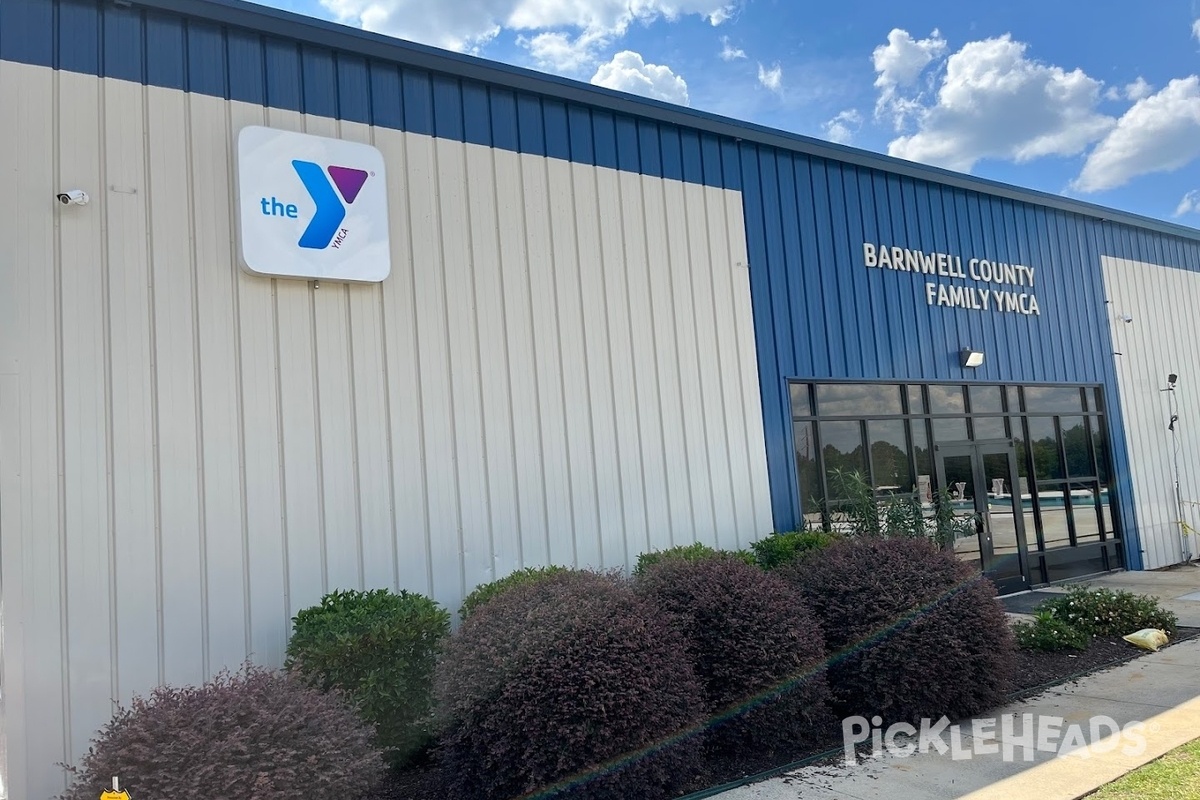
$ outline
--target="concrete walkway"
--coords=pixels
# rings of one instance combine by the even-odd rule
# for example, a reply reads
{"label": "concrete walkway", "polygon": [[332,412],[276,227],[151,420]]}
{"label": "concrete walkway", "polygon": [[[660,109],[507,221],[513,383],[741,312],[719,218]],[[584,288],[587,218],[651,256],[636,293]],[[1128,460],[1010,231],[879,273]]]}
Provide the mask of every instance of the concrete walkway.
{"label": "concrete walkway", "polygon": [[[1003,800],[1034,798],[1038,800],[1074,800],[1200,735],[1200,640],[1191,640],[995,711],[993,725],[976,731],[968,721],[961,726],[958,747],[949,732],[940,737],[950,751],[943,754],[932,747],[908,757],[884,751],[848,767],[843,765],[812,767],[718,795],[724,800]],[[1088,583],[1157,596],[1179,616],[1181,625],[1200,628],[1200,567],[1182,566],[1168,571],[1113,574]],[[1097,721],[1097,717],[1109,718],[1120,730]],[[1070,743],[1072,725],[1082,737]],[[1037,745],[1039,735],[1046,740],[1045,748]]]}

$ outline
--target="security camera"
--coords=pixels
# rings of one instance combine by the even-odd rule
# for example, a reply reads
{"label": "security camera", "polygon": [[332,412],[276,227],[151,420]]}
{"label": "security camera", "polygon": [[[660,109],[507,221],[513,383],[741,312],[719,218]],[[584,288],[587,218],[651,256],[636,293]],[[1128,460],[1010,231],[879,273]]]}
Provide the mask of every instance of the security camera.
{"label": "security camera", "polygon": [[1129,323],[1133,323],[1133,318],[1130,314],[1125,314],[1120,317],[1122,322]]}
{"label": "security camera", "polygon": [[57,198],[60,203],[64,205],[86,205],[89,201],[89,196],[85,191],[76,189],[57,194]]}

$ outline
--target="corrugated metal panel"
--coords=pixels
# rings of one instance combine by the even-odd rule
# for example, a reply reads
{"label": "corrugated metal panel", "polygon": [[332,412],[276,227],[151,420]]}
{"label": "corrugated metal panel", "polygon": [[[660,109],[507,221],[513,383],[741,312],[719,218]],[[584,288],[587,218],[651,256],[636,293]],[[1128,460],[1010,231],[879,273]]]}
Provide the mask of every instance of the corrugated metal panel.
{"label": "corrugated metal panel", "polygon": [[[1183,549],[1175,489],[1175,459],[1177,447],[1181,495],[1184,501],[1183,518],[1195,531],[1200,529],[1200,438],[1192,421],[1200,418],[1200,392],[1194,388],[1200,373],[1200,343],[1192,332],[1194,310],[1200,302],[1200,274],[1192,270],[1174,269],[1141,262],[1104,257],[1103,268],[1111,315],[1120,395],[1129,442],[1129,456],[1146,568],[1157,568],[1182,561]],[[1170,372],[1179,375],[1178,388],[1170,395],[1164,392]],[[1179,417],[1174,437],[1168,429],[1173,401]],[[1192,534],[1188,548],[1192,557],[1197,556],[1200,540]],[[1133,322],[1125,323],[1121,317],[1131,315]]]}
{"label": "corrugated metal panel", "polygon": [[[698,540],[741,547],[769,528],[768,492],[740,196],[734,192],[117,81],[2,62],[0,105],[21,115],[0,130],[1,170],[17,178],[9,215],[0,221],[3,263],[19,301],[19,323],[7,322],[1,433],[22,438],[3,458],[4,667],[13,797],[46,797],[64,784],[57,760],[75,761],[117,700],[161,682],[192,682],[245,658],[280,664],[292,614],[334,588],[392,585],[428,593],[452,607],[473,586],[526,565],[560,563],[607,567],[627,565],[648,548]],[[247,276],[234,266],[232,141],[242,125],[262,124],[374,142],[389,160],[394,272],[382,285],[312,284]],[[87,188],[94,198],[87,207],[60,208],[51,197],[66,186]]]}

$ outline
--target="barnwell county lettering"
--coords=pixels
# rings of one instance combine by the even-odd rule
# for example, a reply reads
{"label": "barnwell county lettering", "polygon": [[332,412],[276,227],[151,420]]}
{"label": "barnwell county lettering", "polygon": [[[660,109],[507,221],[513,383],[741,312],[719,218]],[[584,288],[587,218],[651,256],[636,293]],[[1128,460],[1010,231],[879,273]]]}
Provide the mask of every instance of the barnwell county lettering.
{"label": "barnwell county lettering", "polygon": [[[1040,316],[1040,310],[1034,290],[1035,269],[1027,266],[971,257],[965,267],[961,256],[937,252],[930,252],[872,243],[863,243],[864,264],[868,268],[890,269],[935,278],[925,283],[925,294],[928,305],[984,311]],[[973,281],[978,285],[959,285],[954,280]]]}

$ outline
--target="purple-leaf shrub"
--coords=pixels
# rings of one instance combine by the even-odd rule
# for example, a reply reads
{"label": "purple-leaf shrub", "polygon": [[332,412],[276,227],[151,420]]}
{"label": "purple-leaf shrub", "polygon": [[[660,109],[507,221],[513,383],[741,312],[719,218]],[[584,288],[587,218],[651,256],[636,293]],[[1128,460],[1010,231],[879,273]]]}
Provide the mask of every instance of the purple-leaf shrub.
{"label": "purple-leaf shrub", "polygon": [[690,561],[679,559],[664,560],[647,568],[636,580],[637,589],[660,607],[685,641],[688,654],[701,681],[713,722],[706,738],[713,753],[775,753],[782,757],[803,752],[828,740],[838,730],[829,707],[829,692],[825,672],[825,652],[822,631],[794,588],[781,578],[729,556]]}
{"label": "purple-leaf shrub", "polygon": [[839,716],[880,715],[887,723],[942,717],[960,719],[994,707],[1003,700],[1015,668],[1013,636],[993,584],[955,556],[925,540],[856,538],[835,543],[777,572],[797,588],[822,625],[830,660],[829,679]]}
{"label": "purple-leaf shrub", "polygon": [[381,755],[372,742],[373,732],[337,695],[324,693],[284,674],[246,665],[238,673],[223,672],[200,687],[160,687],[146,697],[136,697],[101,729],[77,768],[69,768],[76,778],[61,800],[94,800],[111,785],[112,776],[120,777],[121,787],[138,800],[161,800],[220,797],[262,800],[292,800],[303,797],[362,797],[379,781],[385,768]]}
{"label": "purple-leaf shrub", "polygon": [[473,612],[450,641],[434,682],[442,732],[440,752],[450,797],[460,800],[500,800],[540,792],[539,796],[619,800],[675,797],[677,787],[695,777],[701,744],[694,732],[703,720],[703,703],[683,642],[662,614],[617,576],[571,571],[512,587]]}

